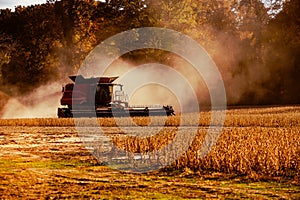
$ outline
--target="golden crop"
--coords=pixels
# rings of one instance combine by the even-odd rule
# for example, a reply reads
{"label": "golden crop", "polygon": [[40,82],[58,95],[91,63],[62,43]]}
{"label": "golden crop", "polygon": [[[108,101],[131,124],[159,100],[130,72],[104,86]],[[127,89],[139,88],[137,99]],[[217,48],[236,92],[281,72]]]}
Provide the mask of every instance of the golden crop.
{"label": "golden crop", "polygon": [[[261,108],[236,109],[228,110],[226,112],[226,118],[224,123],[224,127],[247,127],[251,126],[258,127],[256,126],[267,127],[300,127],[300,106],[292,106],[290,107]],[[147,117],[119,118],[97,118],[98,124],[94,123],[95,119],[87,118],[80,118],[76,119],[76,126],[93,126],[98,125],[102,127],[131,126],[158,126],[178,126],[195,125],[188,121],[192,114],[186,114],[182,116],[169,116],[162,125],[162,117],[152,117],[151,120]],[[33,119],[0,119],[0,126],[75,126],[74,119],[68,118],[37,118]],[[199,126],[209,126],[210,124],[211,112],[200,112]],[[181,124],[180,118],[182,117],[183,119]],[[217,123],[213,125],[221,125]]]}
{"label": "golden crop", "polygon": [[[215,171],[228,173],[251,174],[294,176],[299,176],[300,168],[300,106],[292,106],[290,107],[261,108],[237,109],[227,110],[225,122],[221,134],[212,150],[204,157],[202,158],[199,151],[209,126],[211,114],[210,112],[201,112],[199,122],[197,127],[198,131],[195,138],[189,138],[185,135],[177,135],[179,126],[190,126],[189,118],[192,114],[168,117],[165,122],[161,120],[161,117],[154,117],[150,119],[146,117],[128,118],[122,118],[76,119],[76,126],[94,126],[99,125],[103,127],[120,127],[120,131],[123,127],[145,126],[152,127],[162,126],[162,129],[154,135],[146,137],[139,137],[127,135],[121,132],[117,134],[112,134],[106,133],[117,147],[126,151],[133,155],[138,154],[145,156],[150,152],[159,150],[170,143],[176,135],[183,140],[191,140],[192,144],[184,154],[180,156],[171,153],[162,157],[150,157],[147,162],[159,162],[165,160],[172,160],[177,159],[167,169],[182,169],[186,167],[198,171]],[[52,119],[24,119],[0,120],[0,126],[74,126],[74,119]],[[178,149],[183,148],[180,144],[176,144],[177,146],[170,147]],[[181,117],[184,119],[181,124]]]}

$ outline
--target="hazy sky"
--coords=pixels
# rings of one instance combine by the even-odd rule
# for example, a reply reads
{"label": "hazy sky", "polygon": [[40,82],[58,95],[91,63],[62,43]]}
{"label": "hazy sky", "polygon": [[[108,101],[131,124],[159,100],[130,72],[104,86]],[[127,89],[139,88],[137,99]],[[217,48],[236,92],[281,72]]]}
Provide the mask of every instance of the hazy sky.
{"label": "hazy sky", "polygon": [[20,5],[25,6],[39,4],[46,3],[46,0],[0,0],[0,9],[2,9],[9,8],[13,10],[15,6]]}

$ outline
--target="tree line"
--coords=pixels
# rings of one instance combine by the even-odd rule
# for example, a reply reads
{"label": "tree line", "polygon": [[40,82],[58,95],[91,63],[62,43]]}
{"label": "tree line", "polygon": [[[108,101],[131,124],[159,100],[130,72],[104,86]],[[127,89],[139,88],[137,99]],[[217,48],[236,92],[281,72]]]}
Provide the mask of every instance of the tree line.
{"label": "tree line", "polygon": [[[215,61],[223,76],[230,104],[273,104],[300,103],[300,85],[298,79],[300,72],[300,34],[300,18],[299,14],[300,4],[298,0],[273,0],[265,1],[269,6],[265,6],[260,0],[206,0],[202,1],[192,0],[166,0],[162,1],[152,0],[108,0],[104,1],[84,0],[50,0],[43,4],[25,7],[19,6],[13,11],[6,9],[0,11],[0,90],[12,96],[24,94],[41,85],[57,80],[63,79],[69,75],[75,73],[88,53],[98,44],[114,34],[134,28],[152,26],[170,28],[188,35],[197,41],[205,48]],[[150,49],[146,53],[152,55],[145,58],[145,52],[135,51],[123,56],[124,58],[136,63],[154,60],[163,62],[169,56],[168,52],[154,51]]]}

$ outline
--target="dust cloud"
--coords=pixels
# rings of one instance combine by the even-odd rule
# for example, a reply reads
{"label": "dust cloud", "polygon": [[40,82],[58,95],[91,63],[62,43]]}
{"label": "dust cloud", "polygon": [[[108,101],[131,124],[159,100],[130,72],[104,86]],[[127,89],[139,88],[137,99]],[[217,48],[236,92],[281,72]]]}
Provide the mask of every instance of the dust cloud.
{"label": "dust cloud", "polygon": [[59,104],[59,100],[61,96],[61,84],[57,83],[52,83],[40,87],[36,89],[29,94],[20,97],[10,98],[8,100],[4,106],[2,110],[2,114],[1,119],[27,118],[43,118],[47,117],[51,118],[57,116],[57,108]]}
{"label": "dust cloud", "polygon": [[[129,95],[128,100],[130,106],[146,106],[167,105],[172,106],[177,114],[183,109],[187,111],[199,110],[199,108],[192,108],[192,101],[195,100],[190,92],[194,92],[198,100],[197,105],[209,107],[210,105],[210,98],[207,87],[198,72],[193,67],[193,66],[183,59],[174,54],[169,54],[166,59],[165,64],[153,63],[138,65],[126,60],[119,59],[112,64],[105,72],[105,76],[117,76],[121,77],[115,81],[122,84],[123,84],[125,92]],[[159,84],[163,82],[168,79],[167,84]],[[150,83],[144,85],[136,83]]]}

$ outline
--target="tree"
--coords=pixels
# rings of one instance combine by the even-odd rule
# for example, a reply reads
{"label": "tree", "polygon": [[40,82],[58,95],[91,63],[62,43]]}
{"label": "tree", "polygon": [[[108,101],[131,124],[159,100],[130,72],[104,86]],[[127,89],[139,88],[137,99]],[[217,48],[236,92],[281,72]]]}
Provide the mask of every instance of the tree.
{"label": "tree", "polygon": [[[26,7],[18,6],[13,13],[9,10],[1,10],[0,15],[0,39],[3,41],[10,41],[0,45],[4,47],[1,53],[4,57],[1,61],[1,65],[2,83],[4,83],[10,88],[10,86],[16,87],[19,93],[29,92],[31,89],[54,79],[65,78],[70,73],[76,73],[76,71],[85,57],[98,43],[120,31],[139,26],[136,22],[142,22],[141,17],[138,21],[134,20],[134,25],[131,19],[140,16],[141,12],[135,15],[131,12],[125,12],[121,10],[114,10],[111,12],[111,6],[97,1],[89,0],[74,0],[70,1],[64,0],[62,1],[49,1],[45,4]],[[118,13],[115,16],[110,13]],[[9,46],[9,42],[14,45]]]}
{"label": "tree", "polygon": [[[1,36],[9,35],[9,39],[10,43],[14,44],[10,51],[10,58],[6,63],[2,65],[1,71],[2,75],[2,83],[8,85],[8,88],[17,87],[19,93],[28,92],[28,90],[37,86],[41,83],[51,79],[51,76],[55,76],[54,69],[55,61],[55,56],[53,56],[53,52],[56,47],[58,39],[60,36],[58,25],[53,14],[53,5],[47,4],[24,7],[17,7],[15,11],[10,13],[6,12],[1,15],[0,23],[4,25],[1,28]],[[16,95],[15,91],[12,95]]]}
{"label": "tree", "polygon": [[300,6],[300,2],[296,0],[292,0],[285,3],[284,2],[282,11],[272,19],[265,33],[265,45],[267,46],[265,54],[265,58],[267,62],[267,68],[270,75],[270,79],[267,84],[270,89],[279,92],[273,93],[273,99],[277,99],[277,102],[284,103],[299,103],[300,99],[300,88],[299,84],[300,70],[300,34],[299,36],[300,28],[300,16],[299,12]]}

